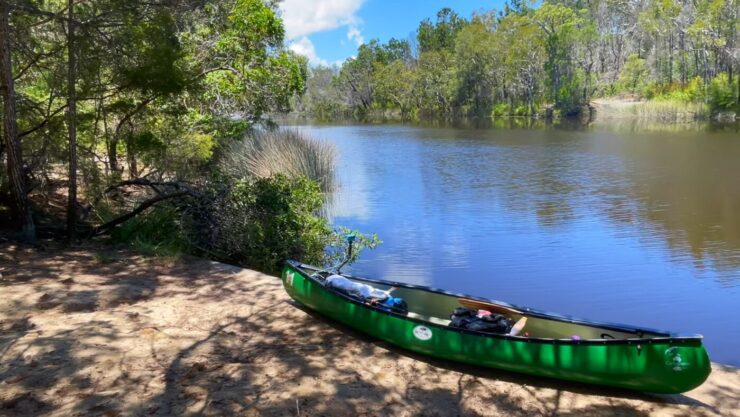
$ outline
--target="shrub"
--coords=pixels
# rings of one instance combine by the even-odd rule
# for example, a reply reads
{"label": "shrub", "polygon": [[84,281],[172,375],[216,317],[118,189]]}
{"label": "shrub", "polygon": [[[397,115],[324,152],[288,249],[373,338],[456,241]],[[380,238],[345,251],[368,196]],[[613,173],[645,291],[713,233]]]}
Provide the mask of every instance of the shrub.
{"label": "shrub", "polygon": [[228,148],[220,162],[220,168],[228,176],[235,179],[262,178],[268,178],[278,174],[291,178],[306,177],[317,182],[320,186],[321,191],[328,192],[333,189],[335,176],[334,170],[335,162],[335,150],[333,146],[310,138],[300,132],[293,130],[282,129],[273,131],[255,133],[234,144]]}
{"label": "shrub", "polygon": [[215,251],[222,259],[270,272],[278,271],[284,259],[293,258],[300,259],[305,262],[318,264],[323,262],[324,247],[332,232],[326,220],[316,215],[323,202],[319,188],[317,184],[303,177],[290,179],[282,174],[269,178],[238,180],[220,202],[216,202],[215,213],[217,230],[214,245]]}
{"label": "shrub", "polygon": [[709,106],[713,112],[720,111],[730,111],[738,109],[738,86],[737,88],[738,79],[735,78],[734,82],[730,82],[727,73],[721,73],[712,80],[709,86]]}
{"label": "shrub", "polygon": [[695,102],[704,102],[706,97],[705,86],[702,78],[698,76],[690,81],[685,87],[685,91],[688,101]]}
{"label": "shrub", "polygon": [[[211,235],[211,252],[221,260],[246,266],[270,273],[278,272],[286,259],[298,259],[304,262],[320,266],[326,266],[337,261],[343,254],[344,236],[352,231],[344,228],[335,231],[331,229],[327,220],[317,214],[324,202],[318,184],[304,177],[292,178],[279,174],[273,177],[239,180],[214,203],[214,229]],[[376,236],[368,237],[353,231],[357,236],[356,254],[364,247],[373,247],[379,243]]]}
{"label": "shrub", "polygon": [[[155,208],[143,215],[138,216],[124,223],[112,231],[111,236],[113,242],[126,244],[141,252],[159,256],[174,256],[186,252],[190,249],[189,243],[185,237],[185,233],[182,227],[181,215],[173,205],[163,205]],[[114,217],[111,212],[110,218]]]}
{"label": "shrub", "polygon": [[499,117],[506,116],[510,115],[511,111],[511,108],[509,104],[505,103],[499,103],[495,105],[494,104],[492,111],[492,117]]}

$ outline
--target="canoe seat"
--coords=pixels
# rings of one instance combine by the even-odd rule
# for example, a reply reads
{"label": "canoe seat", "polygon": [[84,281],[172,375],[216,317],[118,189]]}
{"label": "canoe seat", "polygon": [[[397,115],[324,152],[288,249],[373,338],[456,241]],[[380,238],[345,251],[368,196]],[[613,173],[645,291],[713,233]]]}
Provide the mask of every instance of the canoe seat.
{"label": "canoe seat", "polygon": [[450,324],[451,320],[431,316],[427,316],[411,312],[408,312],[407,315],[409,317],[425,321],[440,325],[447,326]]}

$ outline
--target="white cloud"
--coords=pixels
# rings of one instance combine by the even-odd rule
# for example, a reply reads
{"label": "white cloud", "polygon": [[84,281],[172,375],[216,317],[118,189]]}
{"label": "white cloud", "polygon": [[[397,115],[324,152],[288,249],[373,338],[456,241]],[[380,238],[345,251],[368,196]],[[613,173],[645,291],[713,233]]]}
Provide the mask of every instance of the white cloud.
{"label": "white cloud", "polygon": [[327,61],[322,59],[317,56],[314,45],[307,36],[303,36],[303,37],[296,41],[292,42],[288,45],[289,49],[298,54],[307,57],[311,65],[328,65]]}
{"label": "white cloud", "polygon": [[319,57],[316,53],[314,45],[308,37],[305,36],[290,43],[287,47],[292,51],[308,58],[310,65],[315,66],[319,65],[326,66],[332,66],[341,67],[341,66],[345,60],[339,60],[332,62],[327,61]]}
{"label": "white cloud", "polygon": [[365,0],[285,0],[280,3],[280,8],[286,29],[286,35],[288,39],[295,39],[315,33],[334,29],[344,26],[350,26],[355,27],[360,23],[360,19],[355,15]]}
{"label": "white cloud", "polygon": [[347,38],[350,40],[354,41],[358,47],[363,44],[364,44],[364,38],[361,33],[359,29],[355,26],[350,26],[347,33]]}
{"label": "white cloud", "polygon": [[335,29],[347,26],[347,38],[358,46],[363,44],[364,40],[360,28],[362,21],[356,14],[365,0],[283,0],[279,5],[286,30],[286,37],[289,42],[289,48],[299,54],[306,56],[312,65],[319,65],[341,64],[341,61],[330,63],[317,56],[314,45],[307,36],[311,34]]}

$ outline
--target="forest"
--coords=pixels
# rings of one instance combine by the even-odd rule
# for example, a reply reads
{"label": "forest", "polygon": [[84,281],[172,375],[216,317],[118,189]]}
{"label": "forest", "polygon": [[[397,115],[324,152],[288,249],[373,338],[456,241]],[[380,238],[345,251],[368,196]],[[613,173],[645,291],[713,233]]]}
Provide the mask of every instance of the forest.
{"label": "forest", "polygon": [[[321,118],[391,114],[405,118],[499,117],[504,116],[559,117],[582,114],[594,97],[627,96],[704,107],[713,115],[738,110],[737,5],[734,0],[547,1],[537,6],[514,0],[501,11],[480,12],[467,19],[445,7],[434,20],[424,20],[410,39],[373,40],[359,47],[358,54],[337,68],[309,67],[307,59],[288,50],[277,0],[0,0],[0,75],[3,125],[0,157],[0,228],[26,241],[63,238],[70,242],[101,236],[156,252],[190,253],[273,272],[288,257],[321,264],[335,258],[324,249],[339,242],[346,229],[335,230],[319,212],[332,186],[334,151],[295,132],[278,129],[273,116],[293,111]],[[378,238],[360,235],[359,246],[374,246]]]}
{"label": "forest", "polygon": [[588,110],[592,99],[598,97],[617,97],[651,101],[701,109],[703,116],[738,110],[738,6],[736,0],[644,0],[546,1],[538,6],[519,0],[510,2],[501,10],[482,11],[467,19],[449,8],[440,9],[435,20],[425,19],[408,39],[391,39],[385,43],[374,40],[360,46],[356,56],[337,67],[312,67],[305,94],[295,104],[299,112],[326,119],[350,116],[360,117],[378,115],[410,119],[506,116],[557,117],[580,115]]}

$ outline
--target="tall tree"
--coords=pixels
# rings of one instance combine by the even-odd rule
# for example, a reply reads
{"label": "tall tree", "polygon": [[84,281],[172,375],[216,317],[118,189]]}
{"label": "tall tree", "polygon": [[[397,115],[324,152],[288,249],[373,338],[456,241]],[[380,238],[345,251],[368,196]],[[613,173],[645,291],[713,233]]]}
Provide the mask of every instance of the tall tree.
{"label": "tall tree", "polygon": [[2,83],[3,115],[4,122],[3,127],[4,141],[7,154],[7,168],[14,213],[19,223],[21,231],[21,238],[27,241],[35,241],[36,237],[35,226],[27,196],[25,180],[23,172],[23,164],[22,149],[18,132],[15,102],[16,101],[12,63],[10,20],[10,6],[7,0],[0,0],[0,79]]}
{"label": "tall tree", "polygon": [[68,17],[67,21],[68,29],[67,40],[68,44],[68,63],[67,96],[68,150],[69,154],[67,220],[67,234],[70,241],[75,240],[75,234],[77,215],[77,141],[76,111],[77,109],[76,97],[77,61],[75,33],[75,29],[74,0],[68,0]]}

